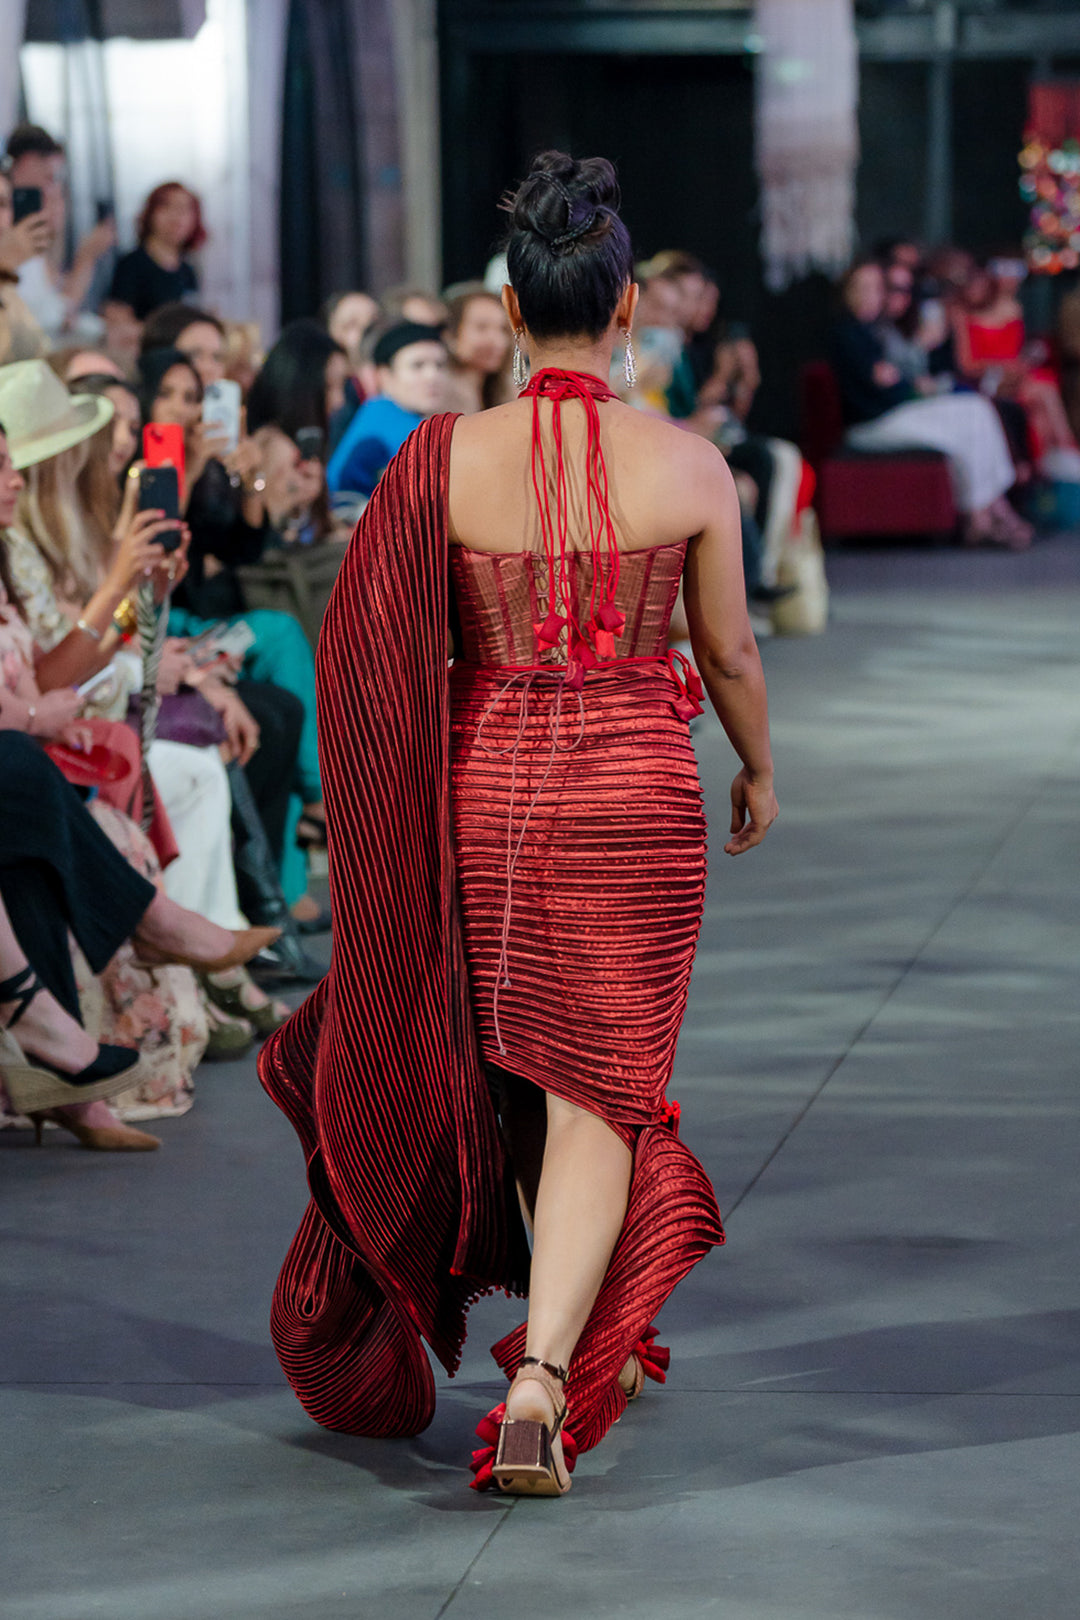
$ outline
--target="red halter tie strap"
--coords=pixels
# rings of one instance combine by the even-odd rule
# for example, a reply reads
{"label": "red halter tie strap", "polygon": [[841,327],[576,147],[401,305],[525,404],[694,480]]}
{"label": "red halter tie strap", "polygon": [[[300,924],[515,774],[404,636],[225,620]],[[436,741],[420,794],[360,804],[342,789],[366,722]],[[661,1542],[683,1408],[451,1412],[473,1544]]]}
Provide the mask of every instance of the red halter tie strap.
{"label": "red halter tie strap", "polygon": [[[556,647],[564,630],[568,636],[568,685],[580,691],[586,671],[601,661],[615,658],[615,640],[623,631],[626,617],[615,605],[619,574],[619,552],[611,515],[607,471],[602,448],[597,403],[618,397],[602,380],[590,374],[547,368],[535,374],[521,394],[533,398],[531,473],[538,504],[549,579],[547,618],[535,627],[541,653]],[[564,400],[580,401],[586,413],[586,510],[593,570],[588,619],[584,627],[579,623],[568,555],[568,507],[561,411]],[[556,459],[554,475],[554,511],[540,420],[539,399],[550,399],[553,407],[552,427]]]}

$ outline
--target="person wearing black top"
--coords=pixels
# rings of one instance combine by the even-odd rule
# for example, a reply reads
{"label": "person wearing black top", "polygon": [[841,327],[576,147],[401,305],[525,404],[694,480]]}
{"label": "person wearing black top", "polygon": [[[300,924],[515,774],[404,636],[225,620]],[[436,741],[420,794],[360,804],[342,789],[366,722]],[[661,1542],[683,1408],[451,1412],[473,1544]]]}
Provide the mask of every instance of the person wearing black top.
{"label": "person wearing black top", "polygon": [[999,418],[990,402],[975,392],[937,395],[929,379],[906,383],[896,365],[887,359],[878,325],[884,313],[886,290],[883,270],[876,261],[858,261],[840,283],[841,312],[830,333],[830,357],[840,390],[849,445],[860,451],[924,448],[941,451],[948,457],[957,507],[964,516],[966,537],[970,542],[988,541],[1017,548],[1029,545],[1033,534],[1004,497],[1015,481],[1015,471]]}
{"label": "person wearing black top", "polygon": [[205,239],[198,197],[176,181],[157,187],[149,196],[138,223],[138,246],[117,261],[107,302],[126,306],[140,323],[163,304],[193,299],[198,290],[198,277],[186,255],[196,250]]}

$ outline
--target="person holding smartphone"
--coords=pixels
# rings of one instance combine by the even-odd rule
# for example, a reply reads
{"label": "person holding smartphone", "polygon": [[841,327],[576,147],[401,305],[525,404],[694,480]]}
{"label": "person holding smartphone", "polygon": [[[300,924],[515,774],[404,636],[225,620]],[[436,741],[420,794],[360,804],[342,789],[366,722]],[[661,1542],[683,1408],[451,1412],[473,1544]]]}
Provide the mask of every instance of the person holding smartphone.
{"label": "person holding smartphone", "polygon": [[[20,275],[20,292],[51,342],[78,325],[78,313],[88,292],[99,260],[116,245],[116,230],[111,215],[102,219],[79,240],[70,268],[63,269],[60,257],[64,250],[67,211],[64,147],[40,126],[25,123],[14,130],[7,141],[8,171],[13,188],[36,188],[41,193],[41,212],[49,233],[47,246],[25,262]],[[94,316],[87,321],[96,329],[101,325]]]}
{"label": "person holding smartphone", "polygon": [[48,225],[41,210],[15,218],[13,187],[9,176],[0,170],[0,364],[38,357],[46,352],[47,340],[39,322],[19,292],[20,271],[27,262],[47,249],[50,234]]}

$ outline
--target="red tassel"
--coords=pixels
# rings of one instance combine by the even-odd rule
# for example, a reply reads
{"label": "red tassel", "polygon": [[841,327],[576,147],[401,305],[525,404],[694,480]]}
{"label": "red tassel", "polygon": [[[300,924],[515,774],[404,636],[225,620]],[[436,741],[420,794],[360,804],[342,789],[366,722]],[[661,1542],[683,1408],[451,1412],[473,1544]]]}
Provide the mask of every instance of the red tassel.
{"label": "red tassel", "polygon": [[625,628],[625,613],[618,609],[614,603],[610,601],[604,603],[597,612],[596,623],[604,630],[612,633],[616,637],[621,636]]}
{"label": "red tassel", "polygon": [[676,1099],[665,1100],[664,1107],[660,1122],[661,1124],[670,1126],[674,1134],[677,1136],[681,1117],[681,1108],[679,1103]]}
{"label": "red tassel", "polygon": [[556,646],[560,638],[561,633],[567,622],[566,618],[561,616],[552,607],[542,624],[534,624],[534,628],[541,651],[548,651]]}
{"label": "red tassel", "polygon": [[594,643],[597,655],[602,660],[615,660],[615,636],[609,631],[598,628],[595,632]]}

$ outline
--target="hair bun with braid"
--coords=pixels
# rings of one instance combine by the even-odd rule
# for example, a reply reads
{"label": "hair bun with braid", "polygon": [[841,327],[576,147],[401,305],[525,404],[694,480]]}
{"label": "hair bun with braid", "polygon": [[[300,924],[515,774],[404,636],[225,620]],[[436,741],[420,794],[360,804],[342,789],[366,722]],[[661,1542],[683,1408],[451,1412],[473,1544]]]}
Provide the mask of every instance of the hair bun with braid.
{"label": "hair bun with braid", "polygon": [[510,276],[527,328],[537,337],[585,334],[597,338],[609,325],[619,298],[634,273],[630,238],[618,212],[620,199],[614,166],[604,158],[577,160],[556,150],[539,154],[519,189],[503,198],[502,207],[510,215],[511,227],[506,247]]}

